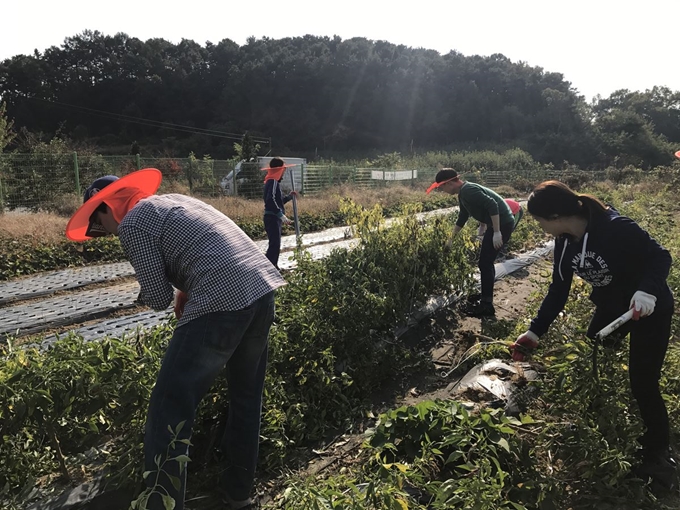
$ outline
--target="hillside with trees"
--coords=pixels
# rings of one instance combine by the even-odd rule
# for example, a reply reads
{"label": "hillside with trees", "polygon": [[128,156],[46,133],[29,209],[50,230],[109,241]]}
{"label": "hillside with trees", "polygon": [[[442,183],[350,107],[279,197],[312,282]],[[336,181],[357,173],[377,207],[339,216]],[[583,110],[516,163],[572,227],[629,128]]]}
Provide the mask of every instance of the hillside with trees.
{"label": "hillside with trees", "polygon": [[[191,151],[219,158],[233,157],[233,143],[246,132],[271,141],[276,152],[327,158],[365,157],[383,152],[437,150],[525,149],[538,161],[561,166],[568,162],[588,169],[633,164],[645,168],[671,163],[673,148],[680,144],[680,93],[659,86],[644,92],[621,90],[589,104],[561,74],[510,60],[501,54],[465,56],[455,51],[442,55],[436,51],[359,38],[305,36],[284,39],[250,38],[242,47],[228,39],[202,46],[189,39],[176,44],[160,39],[141,40],[121,33],[112,36],[87,31],[66,39],[62,45],[29,55],[18,55],[0,62],[0,96],[19,133],[23,130],[48,139],[57,134],[105,152],[119,153],[135,145],[145,153],[185,156]],[[21,148],[21,135],[6,150]]]}

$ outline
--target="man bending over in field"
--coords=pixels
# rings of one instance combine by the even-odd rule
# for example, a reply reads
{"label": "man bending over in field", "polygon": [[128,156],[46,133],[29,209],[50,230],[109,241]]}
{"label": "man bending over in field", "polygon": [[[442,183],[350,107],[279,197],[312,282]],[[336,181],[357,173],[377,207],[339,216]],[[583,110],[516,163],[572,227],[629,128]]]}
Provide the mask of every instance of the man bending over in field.
{"label": "man bending over in field", "polygon": [[172,303],[174,288],[178,290],[174,308],[178,322],[165,354],[150,400],[144,438],[145,470],[153,473],[145,478],[149,489],[147,509],[165,509],[163,497],[175,499],[174,509],[183,509],[186,483],[186,469],[181,469],[179,460],[164,462],[161,474],[155,460],[166,461],[172,433],[184,422],[168,458],[186,455],[197,408],[219,373],[226,367],[229,397],[229,414],[222,445],[226,458],[224,478],[219,489],[232,510],[254,507],[250,497],[258,455],[262,395],[266,369],[269,331],[274,317],[274,292],[286,283],[276,269],[242,230],[225,215],[201,201],[181,194],[155,195],[161,181],[161,172],[155,169],[144,169],[120,178],[108,176],[95,180],[85,193],[85,202],[67,223],[66,236],[75,242],[107,234],[117,235],[139,281],[142,301],[155,310],[165,310]]}

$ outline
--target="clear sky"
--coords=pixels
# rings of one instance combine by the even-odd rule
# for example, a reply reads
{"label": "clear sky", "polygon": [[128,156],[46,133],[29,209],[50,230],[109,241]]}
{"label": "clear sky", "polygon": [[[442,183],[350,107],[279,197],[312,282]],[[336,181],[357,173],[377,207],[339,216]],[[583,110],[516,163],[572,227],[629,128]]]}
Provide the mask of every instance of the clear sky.
{"label": "clear sky", "polygon": [[455,49],[465,55],[502,53],[513,61],[521,61],[561,74],[589,100],[597,94],[605,96],[618,89],[645,90],[659,84],[680,91],[680,0],[647,0],[643,2],[620,0],[502,0],[343,0],[327,2],[320,0],[203,0],[181,1],[118,0],[103,2],[88,0],[5,0],[0,8],[0,59],[61,45],[64,39],[88,29],[112,35],[120,31],[143,40],[158,36],[174,43],[186,38],[203,45],[208,41],[215,43],[226,38],[244,45],[248,36],[278,38],[309,34],[322,36],[359,37],[436,50],[443,54]]}

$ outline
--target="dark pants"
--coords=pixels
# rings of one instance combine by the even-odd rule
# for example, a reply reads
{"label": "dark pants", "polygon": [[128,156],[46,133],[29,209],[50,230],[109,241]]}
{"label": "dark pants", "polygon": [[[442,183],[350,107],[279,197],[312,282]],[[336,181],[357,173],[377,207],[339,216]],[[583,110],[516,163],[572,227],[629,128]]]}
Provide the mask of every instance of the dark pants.
{"label": "dark pants", "polygon": [[[637,402],[642,420],[647,430],[639,440],[642,446],[652,451],[666,451],[669,445],[669,424],[667,410],[659,389],[659,380],[670,337],[671,321],[673,313],[673,306],[667,310],[655,311],[652,315],[642,318],[638,321],[630,321],[612,334],[622,338],[630,332],[629,375],[632,394]],[[621,314],[604,311],[597,308],[588,329],[587,336],[593,339],[597,332],[617,318]]]}
{"label": "dark pants", "polygon": [[[144,438],[145,470],[151,472],[145,479],[147,486],[162,494],[168,494],[176,501],[175,510],[183,510],[187,469],[180,470],[179,462],[171,460],[179,455],[188,455],[188,445],[180,441],[190,439],[198,405],[225,366],[228,387],[229,409],[227,424],[222,443],[227,462],[222,487],[233,500],[248,499],[252,488],[258,455],[262,397],[267,361],[267,351],[269,330],[274,318],[274,292],[270,292],[243,310],[211,313],[193,320],[175,330],[168,347],[150,399]],[[151,510],[166,508],[158,494],[153,494],[147,506]],[[172,435],[168,428],[175,429],[184,421],[174,446],[170,445]],[[163,471],[172,477],[179,489],[173,486],[173,480],[158,470],[157,457]]]}
{"label": "dark pants", "polygon": [[265,214],[264,217],[264,226],[269,241],[266,256],[269,261],[278,269],[278,261],[280,253],[282,230],[282,220],[275,215]]}
{"label": "dark pants", "polygon": [[[481,297],[482,301],[492,302],[495,277],[495,272],[494,263],[500,250],[496,250],[493,245],[493,228],[488,225],[481,244],[481,250],[478,265],[480,271],[481,281]],[[514,229],[514,222],[501,225],[500,228],[504,245],[508,242]]]}

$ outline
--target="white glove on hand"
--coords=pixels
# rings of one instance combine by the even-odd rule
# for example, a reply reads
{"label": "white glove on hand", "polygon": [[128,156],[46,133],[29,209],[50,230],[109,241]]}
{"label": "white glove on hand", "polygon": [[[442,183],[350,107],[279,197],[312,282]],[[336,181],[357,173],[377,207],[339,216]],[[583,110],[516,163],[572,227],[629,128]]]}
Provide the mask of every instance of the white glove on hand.
{"label": "white glove on hand", "polygon": [[487,226],[483,223],[480,223],[478,228],[477,235],[479,237],[483,237],[486,231]]}
{"label": "white glove on hand", "polygon": [[281,219],[282,219],[282,223],[287,225],[292,223],[290,219],[288,219],[284,214]]}
{"label": "white glove on hand", "polygon": [[503,244],[502,234],[499,230],[498,232],[494,232],[493,237],[493,243],[494,249],[499,250],[501,249],[504,243]]}
{"label": "white glove on hand", "polygon": [[516,342],[511,345],[512,357],[514,361],[524,361],[526,357],[535,349],[538,347],[538,341],[539,337],[532,331],[528,330],[517,338]]}
{"label": "white glove on hand", "polygon": [[632,320],[639,320],[639,318],[651,315],[654,311],[657,298],[655,296],[642,291],[636,291],[632,297],[630,304],[630,308],[634,309]]}

